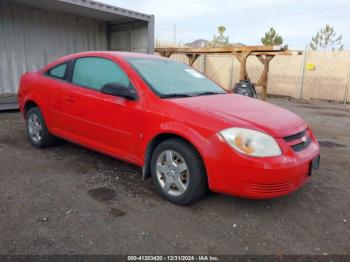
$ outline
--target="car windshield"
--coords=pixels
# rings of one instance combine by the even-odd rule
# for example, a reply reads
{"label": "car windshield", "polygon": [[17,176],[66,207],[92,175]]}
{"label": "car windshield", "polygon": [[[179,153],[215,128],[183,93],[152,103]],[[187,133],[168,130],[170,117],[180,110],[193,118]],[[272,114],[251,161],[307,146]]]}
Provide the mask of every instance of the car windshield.
{"label": "car windshield", "polygon": [[203,75],[186,64],[170,60],[153,58],[128,58],[127,60],[131,65],[158,96],[165,98],[178,97],[189,97],[203,95],[225,94],[227,92],[214,82],[210,80]]}

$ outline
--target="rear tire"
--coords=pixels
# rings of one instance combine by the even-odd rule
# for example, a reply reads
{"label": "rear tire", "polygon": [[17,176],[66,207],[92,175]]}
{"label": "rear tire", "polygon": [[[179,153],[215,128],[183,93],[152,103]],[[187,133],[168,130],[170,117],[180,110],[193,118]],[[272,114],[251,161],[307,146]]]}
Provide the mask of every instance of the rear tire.
{"label": "rear tire", "polygon": [[26,121],[27,133],[30,141],[32,145],[36,147],[41,148],[52,146],[55,142],[55,137],[49,133],[49,132],[42,114],[39,108],[37,107],[33,107],[27,112],[26,117]]}
{"label": "rear tire", "polygon": [[152,180],[156,190],[163,198],[177,205],[188,205],[194,203],[203,196],[204,196],[208,189],[205,168],[202,160],[200,156],[193,146],[181,139],[175,138],[164,141],[159,144],[153,152],[151,162],[151,168]]}

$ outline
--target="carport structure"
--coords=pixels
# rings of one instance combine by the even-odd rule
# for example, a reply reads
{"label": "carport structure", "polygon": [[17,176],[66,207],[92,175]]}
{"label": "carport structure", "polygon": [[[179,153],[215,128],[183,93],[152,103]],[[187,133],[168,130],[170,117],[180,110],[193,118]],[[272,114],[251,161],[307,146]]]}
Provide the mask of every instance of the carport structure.
{"label": "carport structure", "polygon": [[253,85],[262,87],[262,92],[261,99],[265,101],[267,96],[268,75],[270,62],[276,55],[297,55],[302,52],[297,51],[285,50],[278,46],[228,46],[230,47],[210,48],[185,48],[187,47],[179,48],[156,48],[154,52],[158,52],[161,56],[169,58],[172,54],[183,54],[187,56],[189,60],[189,65],[193,66],[194,62],[197,60],[200,55],[225,54],[231,54],[237,59],[240,64],[240,69],[239,80],[250,80],[247,70],[247,58],[250,56],[256,56],[263,66],[263,70],[258,81]]}
{"label": "carport structure", "polygon": [[[154,16],[89,0],[0,0],[0,108],[8,108],[17,107],[15,99],[9,100],[8,96],[17,92],[20,76],[27,71],[38,70],[48,63],[68,54],[85,51],[102,50],[113,50],[150,53],[154,53]],[[2,100],[4,96],[8,97]]]}

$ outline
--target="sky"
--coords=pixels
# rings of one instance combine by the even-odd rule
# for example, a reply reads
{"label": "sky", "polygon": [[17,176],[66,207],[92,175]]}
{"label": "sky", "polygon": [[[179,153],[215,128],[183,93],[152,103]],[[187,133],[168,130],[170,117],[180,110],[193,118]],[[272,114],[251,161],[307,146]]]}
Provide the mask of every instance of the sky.
{"label": "sky", "polygon": [[336,32],[343,35],[344,49],[350,49],[350,0],[225,0],[123,0],[98,0],[101,2],[149,14],[155,15],[155,39],[172,42],[174,41],[174,25],[176,25],[176,42],[184,44],[199,39],[213,40],[213,34],[217,34],[217,28],[220,24],[226,27],[226,33],[232,43],[242,43],[248,45],[254,45],[261,44],[260,39],[271,26],[284,38],[284,44],[288,44],[290,49],[304,49],[316,32],[327,24],[333,26]]}

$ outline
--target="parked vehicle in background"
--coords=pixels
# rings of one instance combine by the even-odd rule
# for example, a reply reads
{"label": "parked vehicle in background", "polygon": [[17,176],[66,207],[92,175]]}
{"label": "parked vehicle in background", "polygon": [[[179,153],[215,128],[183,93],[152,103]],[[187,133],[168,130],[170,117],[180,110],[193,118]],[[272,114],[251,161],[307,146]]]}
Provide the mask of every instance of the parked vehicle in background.
{"label": "parked vehicle in background", "polygon": [[163,58],[144,54],[113,52],[86,52],[63,57],[37,72],[30,72],[22,75],[18,96],[20,108],[26,120],[29,139],[35,147],[45,147],[53,145],[56,136],[103,153],[129,162],[142,167],[145,176],[151,175],[156,189],[165,199],[177,204],[184,205],[192,203],[204,195],[208,188],[213,191],[250,198],[271,198],[281,196],[296,190],[309,180],[311,174],[319,165],[319,146],[317,140],[308,126],[300,117],[282,108],[251,98],[229,93],[197,71],[187,65]]}

